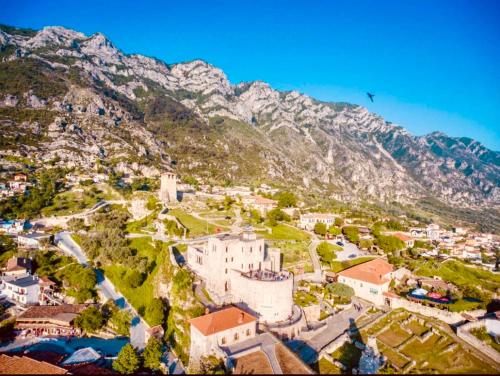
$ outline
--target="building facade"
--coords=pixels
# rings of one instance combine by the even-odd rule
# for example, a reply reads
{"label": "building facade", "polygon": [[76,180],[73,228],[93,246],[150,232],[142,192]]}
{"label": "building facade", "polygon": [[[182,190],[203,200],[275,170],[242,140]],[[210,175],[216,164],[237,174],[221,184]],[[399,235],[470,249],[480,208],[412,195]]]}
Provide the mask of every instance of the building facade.
{"label": "building facade", "polygon": [[286,271],[281,271],[280,250],[267,247],[263,239],[258,237],[251,229],[246,229],[241,235],[233,235],[223,234],[212,236],[202,243],[189,245],[187,253],[187,264],[196,274],[204,280],[206,288],[217,304],[234,303],[254,313],[261,321],[273,323],[286,320],[292,315],[293,301],[293,275]]}
{"label": "building facade", "polygon": [[4,295],[11,301],[25,306],[39,304],[40,294],[40,286],[38,277],[25,274],[23,275],[14,275],[2,277],[1,292]]}
{"label": "building facade", "polygon": [[384,305],[385,299],[383,294],[388,293],[393,270],[393,266],[382,259],[378,258],[349,268],[338,273],[338,282],[348,285],[353,289],[356,296],[371,302],[377,305]]}
{"label": "building facade", "polygon": [[327,228],[335,224],[335,220],[336,216],[332,214],[318,213],[308,213],[300,215],[300,227],[307,230],[311,231],[317,223],[321,223],[326,224]]}
{"label": "building facade", "polygon": [[231,306],[216,312],[210,313],[190,320],[190,338],[191,342],[190,351],[190,362],[196,363],[200,357],[212,355],[219,356],[223,355],[224,348],[244,341],[255,337],[257,326],[257,319],[252,315],[236,307]]}

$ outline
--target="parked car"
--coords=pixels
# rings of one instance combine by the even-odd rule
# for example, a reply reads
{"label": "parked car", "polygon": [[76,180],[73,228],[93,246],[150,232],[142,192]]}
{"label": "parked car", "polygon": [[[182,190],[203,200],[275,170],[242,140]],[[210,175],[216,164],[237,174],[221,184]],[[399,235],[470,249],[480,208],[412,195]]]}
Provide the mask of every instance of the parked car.
{"label": "parked car", "polygon": [[344,246],[344,243],[340,241],[339,240],[336,244],[340,246]]}
{"label": "parked car", "polygon": [[357,256],[354,254],[352,254],[347,257],[350,259],[354,258]]}

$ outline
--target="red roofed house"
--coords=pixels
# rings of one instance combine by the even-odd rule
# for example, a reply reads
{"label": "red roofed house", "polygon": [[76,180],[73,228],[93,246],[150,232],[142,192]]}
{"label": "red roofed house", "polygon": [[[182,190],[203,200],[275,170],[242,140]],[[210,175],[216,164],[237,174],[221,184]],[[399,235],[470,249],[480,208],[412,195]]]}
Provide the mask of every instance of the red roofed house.
{"label": "red roofed house", "polygon": [[391,235],[399,239],[404,242],[407,248],[412,248],[414,245],[414,239],[410,236],[406,234],[402,233],[394,233]]}
{"label": "red roofed house", "polygon": [[388,292],[391,279],[391,274],[393,271],[393,266],[384,260],[379,258],[351,267],[338,273],[338,282],[345,284],[353,288],[356,296],[371,302],[377,305],[384,305],[384,293]]}
{"label": "red roofed house", "polygon": [[197,362],[201,356],[216,355],[223,355],[221,347],[229,346],[246,340],[255,336],[257,319],[252,315],[234,306],[230,306],[221,310],[198,317],[190,320],[191,330],[190,362]]}
{"label": "red roofed house", "polygon": [[263,215],[270,211],[278,207],[278,201],[270,199],[260,196],[249,196],[242,199],[243,206],[247,209],[251,208],[259,211]]}

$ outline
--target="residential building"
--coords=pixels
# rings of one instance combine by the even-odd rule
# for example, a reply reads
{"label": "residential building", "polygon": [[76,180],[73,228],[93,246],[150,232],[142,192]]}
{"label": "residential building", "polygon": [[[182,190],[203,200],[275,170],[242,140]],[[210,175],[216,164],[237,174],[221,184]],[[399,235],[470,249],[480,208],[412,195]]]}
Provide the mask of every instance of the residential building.
{"label": "residential building", "polygon": [[324,223],[327,227],[327,228],[335,224],[335,219],[337,216],[333,214],[321,213],[308,213],[300,215],[300,222],[299,226],[303,229],[309,230],[309,231],[313,230],[315,225],[318,223]]}
{"label": "residential building", "polygon": [[384,260],[382,259],[378,258],[352,267],[338,273],[338,282],[345,284],[353,288],[356,296],[371,302],[377,305],[384,305],[384,294],[388,292],[391,279],[391,274],[393,271],[393,266]]}
{"label": "residential building", "polygon": [[74,319],[84,310],[89,306],[84,304],[72,305],[64,305],[46,306],[32,306],[16,318],[16,322],[15,327],[24,331],[28,334],[33,334],[37,336],[52,335],[64,336],[81,335],[80,329],[74,327]]}
{"label": "residential building", "polygon": [[23,231],[25,226],[25,221],[23,220],[3,220],[5,221],[0,221],[0,233],[15,235]]}
{"label": "residential building", "polygon": [[439,240],[441,233],[441,231],[439,225],[435,224],[431,224],[427,226],[426,231],[426,237],[431,240]]}
{"label": "residential building", "polygon": [[53,235],[39,232],[33,232],[25,234],[19,234],[17,237],[17,241],[19,245],[27,248],[36,249],[41,249],[44,239],[50,240]]}
{"label": "residential building", "polygon": [[1,293],[7,297],[11,301],[25,306],[39,304],[40,292],[39,277],[26,274],[22,275],[17,275],[3,276],[1,279]]}
{"label": "residential building", "polygon": [[32,261],[30,258],[26,258],[14,256],[8,260],[6,266],[2,271],[3,276],[8,276],[30,274],[32,273]]}
{"label": "residential building", "polygon": [[14,176],[14,181],[19,181],[26,182],[27,180],[27,175],[23,173],[16,173]]}
{"label": "residential building", "polygon": [[188,245],[187,256],[187,266],[204,280],[206,288],[213,300],[218,304],[224,304],[234,303],[250,311],[262,321],[272,323],[286,320],[292,315],[293,301],[293,274],[281,270],[280,249],[268,248],[263,239],[257,236],[251,228],[246,228],[242,234],[236,235],[222,234],[211,236],[205,241],[195,244]]}
{"label": "residential building", "polygon": [[242,202],[245,209],[254,209],[259,211],[263,216],[268,212],[278,207],[278,201],[270,199],[259,196],[248,196],[242,198]]}
{"label": "residential building", "polygon": [[68,370],[49,363],[44,361],[39,361],[26,356],[21,356],[4,354],[0,354],[0,374],[38,375],[59,374],[69,374]]}
{"label": "residential building", "polygon": [[233,198],[236,198],[237,196],[244,197],[249,196],[253,193],[249,187],[238,186],[234,187],[224,188],[221,192]]}
{"label": "residential building", "polygon": [[396,233],[394,233],[391,235],[397,238],[404,242],[406,247],[409,248],[413,248],[414,244],[414,239],[410,236],[406,234],[398,232]]}
{"label": "residential building", "polygon": [[195,362],[202,356],[214,355],[219,356],[223,356],[223,352],[222,348],[239,343],[256,336],[257,318],[237,307],[231,306],[216,312],[206,314],[202,316],[189,320],[191,336],[190,360]]}

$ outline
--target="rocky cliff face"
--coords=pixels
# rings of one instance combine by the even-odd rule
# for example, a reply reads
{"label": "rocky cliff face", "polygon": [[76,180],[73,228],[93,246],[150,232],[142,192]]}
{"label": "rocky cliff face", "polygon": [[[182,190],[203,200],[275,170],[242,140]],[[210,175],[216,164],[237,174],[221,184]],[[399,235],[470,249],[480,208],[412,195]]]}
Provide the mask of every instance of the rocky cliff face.
{"label": "rocky cliff face", "polygon": [[247,182],[273,180],[302,189],[307,189],[339,199],[369,199],[387,201],[409,202],[424,196],[432,196],[454,206],[498,206],[499,201],[500,154],[468,138],[454,138],[438,133],[417,137],[359,106],[343,103],[324,103],[297,92],[280,92],[261,82],[231,84],[221,70],[201,60],[171,65],[140,55],[125,55],[100,33],[87,37],[81,33],[59,27],[48,27],[36,33],[4,27],[0,34],[0,115],[4,153],[16,153],[46,161],[90,168],[98,160],[127,168],[157,172],[168,167],[174,159],[179,173],[196,175],[206,180]]}

